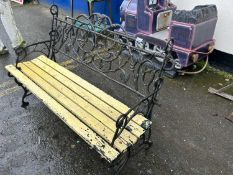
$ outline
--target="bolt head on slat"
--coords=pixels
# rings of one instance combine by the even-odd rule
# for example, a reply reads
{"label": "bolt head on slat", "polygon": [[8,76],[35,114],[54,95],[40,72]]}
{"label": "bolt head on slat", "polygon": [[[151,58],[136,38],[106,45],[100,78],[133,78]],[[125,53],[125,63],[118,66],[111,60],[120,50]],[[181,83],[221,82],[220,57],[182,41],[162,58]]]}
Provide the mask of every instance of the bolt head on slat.
{"label": "bolt head on slat", "polygon": [[152,124],[152,121],[148,120],[146,121],[144,121],[141,126],[142,128],[146,130],[149,129]]}

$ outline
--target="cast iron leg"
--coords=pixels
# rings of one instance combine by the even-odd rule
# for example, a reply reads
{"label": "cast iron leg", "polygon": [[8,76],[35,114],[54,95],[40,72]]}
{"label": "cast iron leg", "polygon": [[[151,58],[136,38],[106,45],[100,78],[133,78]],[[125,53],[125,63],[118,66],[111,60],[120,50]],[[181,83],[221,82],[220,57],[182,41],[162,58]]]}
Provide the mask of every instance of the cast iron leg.
{"label": "cast iron leg", "polygon": [[[22,103],[21,107],[26,108],[29,104],[29,102],[27,102],[26,103],[25,98],[31,95],[33,93],[30,93],[28,89],[24,87],[22,83],[20,83],[15,77],[15,80],[16,84],[17,84],[21,87],[23,88],[24,92],[22,99]],[[13,76],[9,73],[11,72],[8,72],[8,76],[11,77]]]}
{"label": "cast iron leg", "polygon": [[8,77],[13,77],[9,71],[8,73]]}
{"label": "cast iron leg", "polygon": [[26,88],[24,87],[23,86],[24,94],[22,98],[22,105],[21,106],[22,108],[26,108],[29,104],[29,102],[26,102],[25,99],[27,97],[32,94],[28,92],[30,91]]}
{"label": "cast iron leg", "polygon": [[151,140],[151,136],[152,132],[151,128],[149,128],[148,133],[148,135],[146,137],[144,142],[148,147],[145,148],[147,149],[152,148],[150,147],[154,144],[153,143]]}
{"label": "cast iron leg", "polygon": [[124,166],[128,161],[130,157],[131,153],[130,155],[130,149],[129,149],[124,153],[122,154],[112,163],[111,168],[112,170],[114,175],[119,175],[120,172]]}
{"label": "cast iron leg", "polygon": [[56,59],[55,55],[56,54],[52,53],[51,60],[54,60],[52,61],[57,62]]}

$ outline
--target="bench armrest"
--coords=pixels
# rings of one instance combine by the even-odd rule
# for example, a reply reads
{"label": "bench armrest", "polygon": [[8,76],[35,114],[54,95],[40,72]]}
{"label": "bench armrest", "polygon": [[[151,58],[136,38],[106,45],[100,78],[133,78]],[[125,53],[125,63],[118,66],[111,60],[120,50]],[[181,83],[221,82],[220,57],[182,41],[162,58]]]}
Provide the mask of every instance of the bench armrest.
{"label": "bench armrest", "polygon": [[[145,123],[144,123],[142,127],[146,130],[148,130],[151,126],[152,112],[155,105],[156,103],[157,105],[157,100],[156,100],[160,87],[161,89],[161,84],[163,83],[163,79],[162,77],[158,79],[157,80],[155,83],[156,89],[154,92],[143,99],[137,104],[126,112],[126,113],[121,115],[116,122],[116,130],[114,136],[112,140],[112,146],[113,146],[115,141],[121,134],[124,130],[125,129],[127,129],[127,126],[132,119],[139,114],[141,114],[146,118],[149,120]],[[144,108],[145,105],[142,105],[146,103],[146,110],[141,110],[142,106]]]}
{"label": "bench armrest", "polygon": [[50,53],[52,53],[51,50],[51,41],[49,40],[45,40],[47,41],[43,41],[31,44],[26,46],[27,47],[21,48],[17,48],[15,51],[17,57],[16,62],[16,67],[20,62],[24,61],[28,61],[37,57],[41,55],[43,55],[47,56],[47,57],[55,60],[54,56],[52,55],[51,57]]}
{"label": "bench armrest", "polygon": [[[120,136],[124,129],[126,129],[126,128],[129,123],[135,116],[139,114],[143,114],[145,118],[147,118],[150,123],[151,123],[152,116],[152,112],[154,107],[157,103],[157,99],[158,93],[160,89],[164,79],[163,76],[163,74],[166,68],[167,62],[169,61],[171,54],[170,56],[173,46],[173,40],[170,40],[167,44],[165,51],[166,56],[163,62],[161,69],[159,70],[158,77],[155,81],[153,87],[154,85],[154,89],[153,93],[152,93],[143,99],[126,113],[121,115],[118,119],[116,123],[116,128],[117,128],[112,141],[112,146],[113,146],[116,139]],[[146,123],[142,127],[146,130],[150,129],[150,124]],[[141,110],[140,108],[141,106],[146,103],[146,111]],[[131,115],[129,114],[134,113]]]}

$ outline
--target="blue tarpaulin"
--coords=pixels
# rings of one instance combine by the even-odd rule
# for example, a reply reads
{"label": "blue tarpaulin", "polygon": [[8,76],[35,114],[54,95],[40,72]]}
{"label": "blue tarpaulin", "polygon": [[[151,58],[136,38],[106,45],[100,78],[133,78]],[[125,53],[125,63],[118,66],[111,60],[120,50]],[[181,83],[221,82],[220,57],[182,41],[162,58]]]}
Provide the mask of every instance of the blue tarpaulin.
{"label": "blue tarpaulin", "polygon": [[[115,23],[119,23],[120,21],[120,6],[123,1],[124,0],[106,0],[102,2],[95,3],[94,10],[96,12],[106,14],[109,16],[110,14],[110,10],[106,1],[111,1],[111,7],[113,22]],[[61,8],[67,11],[71,11],[71,0],[40,0],[40,3],[43,4],[50,5],[54,3],[55,4],[59,6],[59,8]],[[87,0],[74,0],[74,14],[83,13],[88,13],[88,9]]]}

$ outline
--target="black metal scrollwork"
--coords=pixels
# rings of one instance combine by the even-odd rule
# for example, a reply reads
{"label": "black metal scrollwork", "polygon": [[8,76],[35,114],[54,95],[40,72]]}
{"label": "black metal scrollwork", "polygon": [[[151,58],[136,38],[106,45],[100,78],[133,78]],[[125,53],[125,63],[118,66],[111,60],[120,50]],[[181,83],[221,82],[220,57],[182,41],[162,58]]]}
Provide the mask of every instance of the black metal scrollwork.
{"label": "black metal scrollwork", "polygon": [[[152,111],[155,104],[157,104],[156,98],[163,82],[163,74],[166,69],[169,70],[168,63],[173,63],[173,59],[171,54],[172,50],[173,42],[169,41],[165,50],[160,50],[152,52],[136,47],[134,43],[136,42],[134,38],[130,37],[123,27],[117,24],[113,24],[107,16],[96,13],[89,17],[85,15],[80,15],[75,19],[67,17],[64,20],[54,15],[54,20],[53,33],[56,34],[52,36],[53,40],[53,53],[61,53],[66,56],[75,60],[81,64],[117,83],[132,91],[138,95],[143,99],[126,113],[120,116],[116,123],[116,131],[112,141],[112,145],[126,127],[129,122],[138,114],[142,114],[151,121],[152,115]],[[161,59],[160,68],[156,69],[154,65],[154,59]],[[149,124],[144,124],[145,129],[149,129]]]}
{"label": "black metal scrollwork", "polygon": [[[96,13],[89,17],[85,15],[80,15],[76,18],[65,17],[64,19],[58,18],[58,7],[53,5],[50,11],[53,16],[53,20],[50,35],[50,40],[33,44],[17,52],[18,57],[17,64],[34,52],[39,52],[44,54],[55,61],[58,54],[76,60],[77,62],[130,90],[141,98],[140,102],[133,107],[126,113],[120,116],[116,123],[116,131],[112,141],[112,145],[126,127],[129,122],[138,114],[142,114],[151,121],[153,108],[157,103],[157,96],[163,82],[163,77],[164,71],[172,68],[174,62],[171,54],[173,45],[173,41],[172,40],[167,43],[166,49],[162,50],[160,49],[153,51],[146,50],[136,46],[136,40],[128,35],[127,31],[120,25],[112,23],[109,17]],[[154,66],[154,60],[161,60],[159,69]],[[142,126],[146,129],[150,129],[150,123],[146,123]],[[150,135],[147,139],[149,140]]]}

